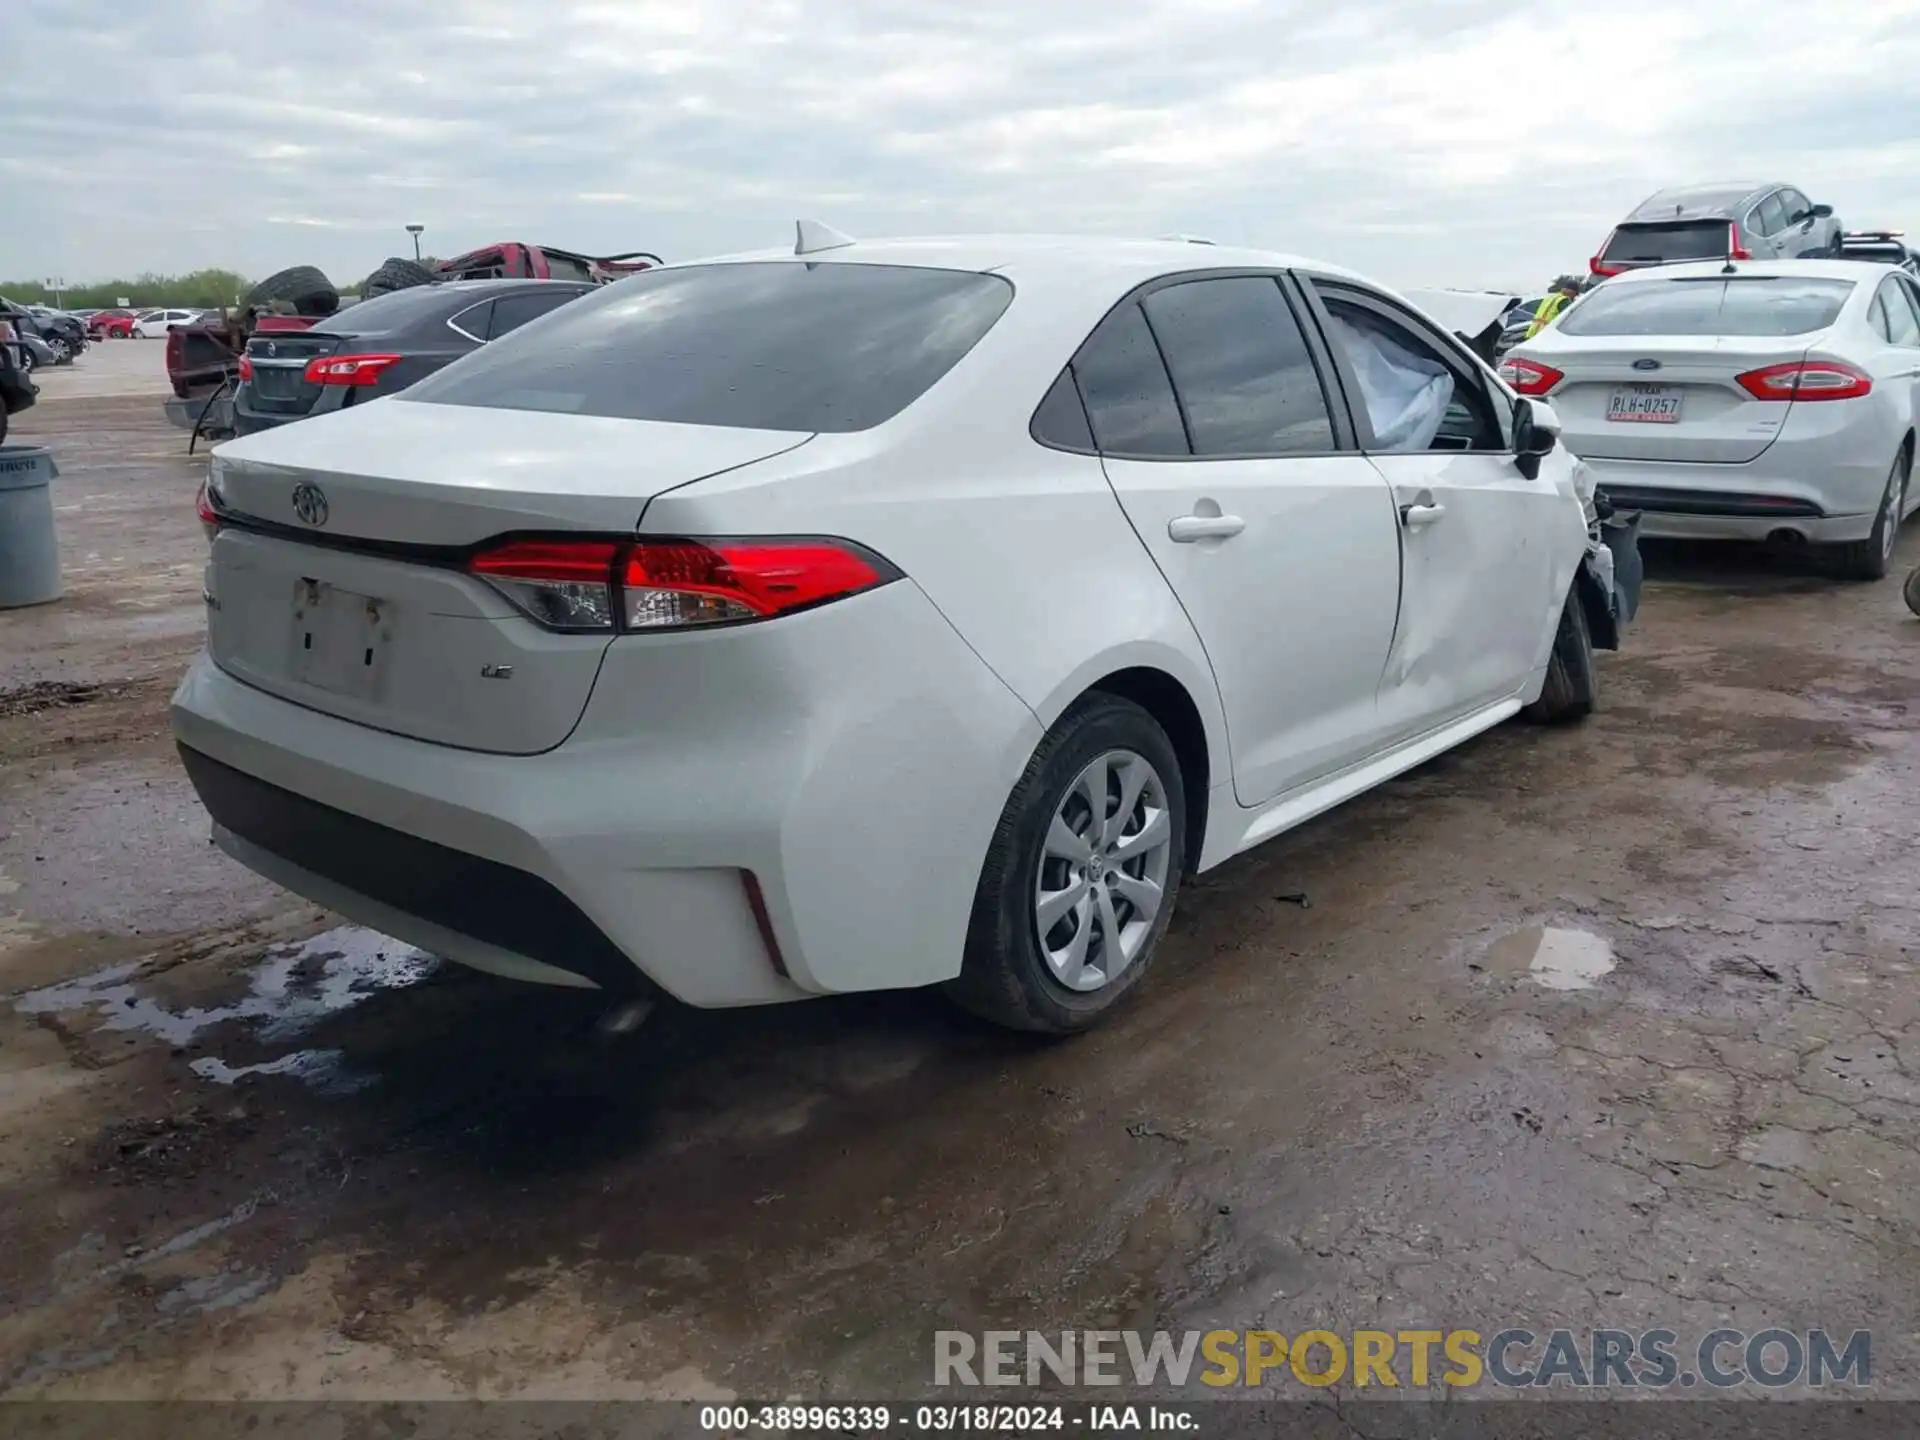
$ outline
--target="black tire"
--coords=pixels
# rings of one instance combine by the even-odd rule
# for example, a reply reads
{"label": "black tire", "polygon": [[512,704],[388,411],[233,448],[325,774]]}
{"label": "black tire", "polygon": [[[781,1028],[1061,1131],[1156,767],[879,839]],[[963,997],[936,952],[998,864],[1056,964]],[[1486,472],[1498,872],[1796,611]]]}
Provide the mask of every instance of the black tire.
{"label": "black tire", "polygon": [[0,443],[4,443],[10,424],[10,416],[3,406],[0,406]]}
{"label": "black tire", "polygon": [[1903,588],[1903,598],[1908,608],[1916,615],[1920,615],[1920,567],[1917,567],[1907,575]]}
{"label": "black tire", "polygon": [[1891,467],[1872,530],[1866,539],[1835,546],[1831,551],[1834,567],[1843,578],[1866,582],[1877,581],[1888,573],[1894,540],[1896,539],[1912,467],[1912,452],[1904,442]]}
{"label": "black tire", "polygon": [[408,288],[437,283],[441,277],[427,266],[403,257],[390,257],[368,276],[361,288],[362,298]]}
{"label": "black tire", "polygon": [[1525,718],[1536,723],[1557,724],[1583,719],[1592,713],[1597,699],[1598,678],[1588,619],[1576,586],[1564,603],[1541,696],[1524,710]]}
{"label": "black tire", "polygon": [[30,376],[37,370],[38,362],[32,350],[23,345],[19,348],[20,363],[23,374]]}
{"label": "black tire", "polygon": [[63,336],[50,336],[46,342],[53,355],[53,366],[58,367],[70,364],[74,358],[72,347]]}
{"label": "black tire", "polygon": [[283,300],[293,304],[298,315],[331,315],[338,307],[339,296],[336,288],[323,272],[312,266],[295,266],[275,273],[257,284],[245,296],[245,305],[262,309],[275,301]]}
{"label": "black tire", "polygon": [[[1059,1036],[1090,1028],[1135,991],[1151,965],[1174,908],[1185,863],[1185,795],[1177,754],[1160,725],[1143,708],[1121,697],[1095,692],[1076,703],[1043,738],[1007,801],[983,865],[970,920],[961,975],[943,987],[950,999],[982,1018],[1011,1029]],[[1093,991],[1073,991],[1056,979],[1041,951],[1034,913],[1043,842],[1053,820],[1079,775],[1104,753],[1128,750],[1149,762],[1160,777],[1170,835],[1163,897],[1136,958],[1112,981]]]}

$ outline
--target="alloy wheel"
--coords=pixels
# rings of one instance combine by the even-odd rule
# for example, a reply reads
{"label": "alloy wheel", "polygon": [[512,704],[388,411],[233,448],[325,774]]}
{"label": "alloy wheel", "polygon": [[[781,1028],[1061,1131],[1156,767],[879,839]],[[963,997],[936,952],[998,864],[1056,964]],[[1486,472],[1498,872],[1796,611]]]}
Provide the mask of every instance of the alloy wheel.
{"label": "alloy wheel", "polygon": [[1119,748],[1097,757],[1080,772],[1060,801],[1044,838],[1035,887],[1035,928],[1040,949],[1055,980],[1072,991],[1091,992],[1111,984],[1140,955],[1164,903],[1173,833],[1165,785],[1154,765],[1136,752]]}

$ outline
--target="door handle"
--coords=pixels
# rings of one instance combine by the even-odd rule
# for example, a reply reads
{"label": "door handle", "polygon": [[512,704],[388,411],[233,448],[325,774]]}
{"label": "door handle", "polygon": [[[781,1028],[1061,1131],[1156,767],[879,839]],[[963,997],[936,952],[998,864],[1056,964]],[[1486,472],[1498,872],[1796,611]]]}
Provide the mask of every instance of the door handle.
{"label": "door handle", "polygon": [[1415,503],[1401,506],[1400,512],[1403,525],[1409,529],[1423,528],[1442,519],[1446,513],[1444,505],[1439,503]]}
{"label": "door handle", "polygon": [[1240,517],[1229,515],[1186,515],[1170,520],[1167,527],[1168,538],[1176,543],[1190,543],[1209,538],[1229,538],[1243,532],[1246,522]]}

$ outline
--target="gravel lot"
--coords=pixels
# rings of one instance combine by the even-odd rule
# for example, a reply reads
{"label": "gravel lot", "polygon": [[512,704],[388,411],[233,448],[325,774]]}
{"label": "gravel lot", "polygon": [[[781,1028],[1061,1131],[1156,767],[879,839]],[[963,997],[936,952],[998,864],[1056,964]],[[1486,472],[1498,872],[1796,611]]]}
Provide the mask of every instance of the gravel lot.
{"label": "gravel lot", "polygon": [[1212,874],[1187,892],[1154,984],[1114,1025],[1070,1044],[1036,1044],[983,1031],[920,995],[873,997],[756,1013],[665,1013],[618,1040],[594,1036],[591,998],[521,988],[414,955],[287,898],[219,856],[165,734],[165,698],[199,638],[202,541],[190,503],[205,464],[161,418],[159,342],[115,342],[52,374],[15,438],[54,446],[68,598],[0,619],[0,1389],[39,1397],[908,1396],[928,1391],[934,1329],[1475,1327],[1872,1328],[1875,1393],[1920,1398],[1920,975],[1916,975],[1920,634],[1892,580],[1858,587],[1761,553],[1660,550],[1629,650],[1604,658],[1602,713],[1575,730],[1509,726]]}

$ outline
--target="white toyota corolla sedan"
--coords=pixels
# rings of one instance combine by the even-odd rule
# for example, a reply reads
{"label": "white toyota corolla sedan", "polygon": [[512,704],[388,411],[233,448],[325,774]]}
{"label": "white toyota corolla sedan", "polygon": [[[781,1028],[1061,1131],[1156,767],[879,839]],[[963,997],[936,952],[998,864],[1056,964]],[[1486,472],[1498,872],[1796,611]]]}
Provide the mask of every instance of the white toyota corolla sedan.
{"label": "white toyota corolla sedan", "polygon": [[1849,261],[1798,260],[1760,263],[1702,262],[1651,267],[1616,276],[1579,300],[1557,323],[1512,350],[1501,371],[1519,394],[1549,398],[1564,427],[1563,443],[1587,462],[1616,506],[1642,512],[1644,535],[1791,541],[1831,546],[1843,570],[1860,579],[1877,579],[1887,571],[1899,525],[1920,500],[1910,487],[1920,402],[1920,282],[1896,268]]}
{"label": "white toyota corolla sedan", "polygon": [[572,303],[399,394],[218,448],[206,489],[208,642],[171,706],[181,755],[227,853],[291,890],[407,941],[501,975],[721,1007],[934,983],[997,1022],[1047,1032],[1087,1026],[1143,978],[1185,876],[1215,865],[1514,715],[1578,717],[1594,703],[1594,647],[1615,647],[1625,606],[1579,473],[1546,406],[1517,400],[1456,338],[1390,293],[1340,269],[1273,254],[1171,242],[982,238],[856,243],[804,224],[794,250],[654,269]]}

